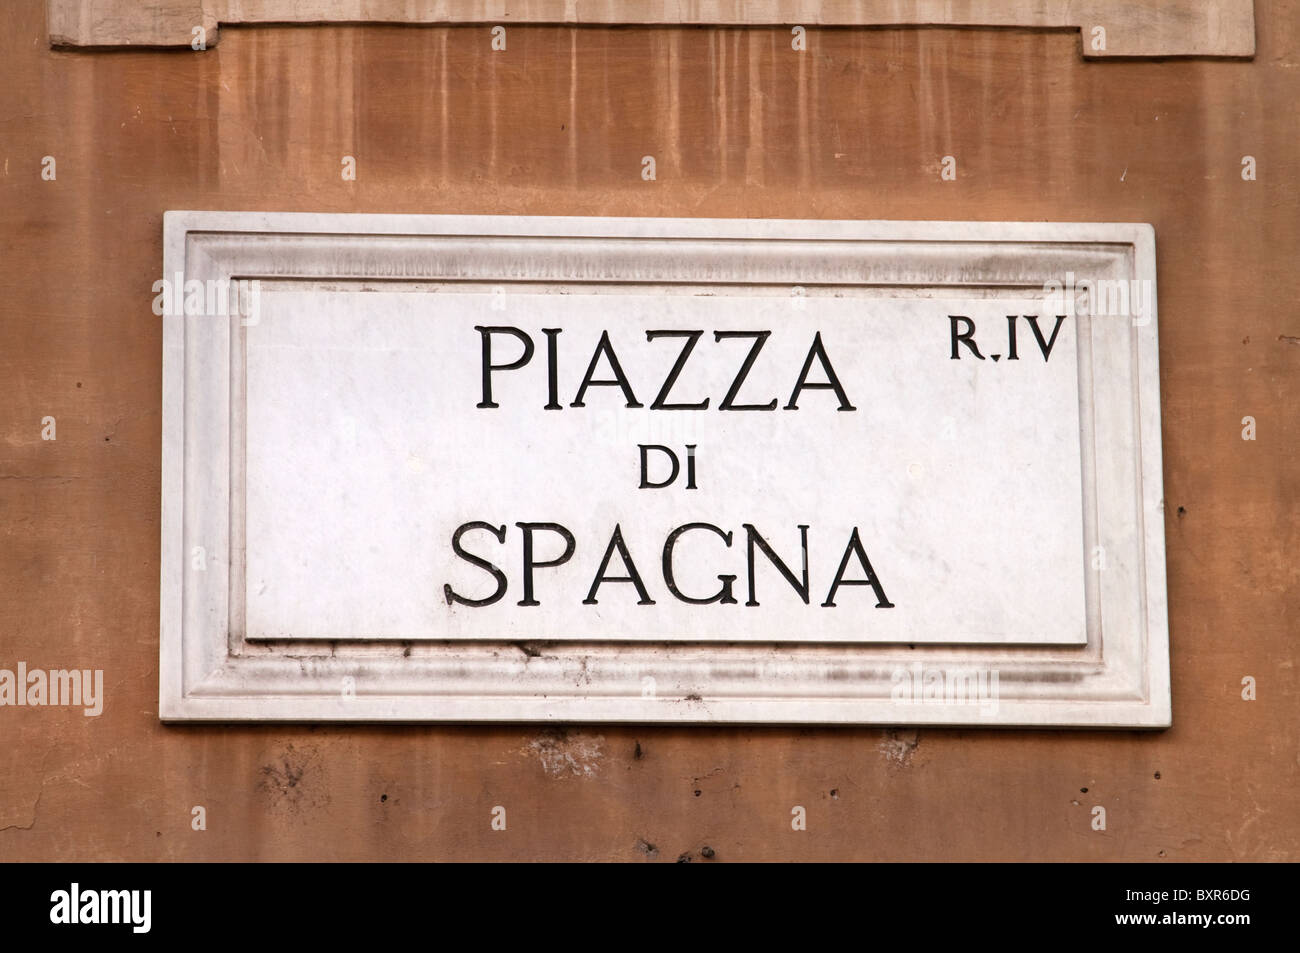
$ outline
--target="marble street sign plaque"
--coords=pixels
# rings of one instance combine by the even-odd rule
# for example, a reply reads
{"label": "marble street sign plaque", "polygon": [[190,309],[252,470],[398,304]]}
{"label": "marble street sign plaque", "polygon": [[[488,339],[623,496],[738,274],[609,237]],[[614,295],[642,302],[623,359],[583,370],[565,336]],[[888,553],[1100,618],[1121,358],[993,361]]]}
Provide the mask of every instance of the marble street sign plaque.
{"label": "marble street sign plaque", "polygon": [[669,220],[170,212],[155,308],[165,320],[161,714],[169,720],[541,720],[956,723],[1160,726],[1169,723],[1153,233],[1144,225]]}

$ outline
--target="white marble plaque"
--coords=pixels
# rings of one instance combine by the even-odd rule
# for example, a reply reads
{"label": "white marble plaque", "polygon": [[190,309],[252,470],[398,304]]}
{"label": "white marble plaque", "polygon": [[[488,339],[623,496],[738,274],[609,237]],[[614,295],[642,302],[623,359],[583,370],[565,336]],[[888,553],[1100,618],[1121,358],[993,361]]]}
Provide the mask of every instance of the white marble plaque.
{"label": "white marble plaque", "polygon": [[[264,290],[258,323],[245,328],[247,417],[246,606],[248,638],[732,640],[1083,644],[1086,640],[1076,321],[1039,300],[1016,301],[1013,316],[998,299],[870,298],[837,294],[571,293],[442,290],[438,293]],[[760,537],[795,578],[794,586],[757,541]],[[456,554],[452,541],[492,565],[477,565]],[[523,567],[525,533],[531,538],[533,570]]]}
{"label": "white marble plaque", "polygon": [[162,714],[173,719],[513,720],[524,719],[1159,725],[1168,721],[1153,243],[1149,226],[716,221],[168,213],[166,280],[179,289],[166,310]]}

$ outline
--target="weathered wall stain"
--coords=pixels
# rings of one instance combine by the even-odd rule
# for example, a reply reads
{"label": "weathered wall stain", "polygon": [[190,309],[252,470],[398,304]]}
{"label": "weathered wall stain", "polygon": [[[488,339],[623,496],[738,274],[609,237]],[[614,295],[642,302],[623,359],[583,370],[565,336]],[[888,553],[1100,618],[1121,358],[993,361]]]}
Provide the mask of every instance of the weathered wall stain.
{"label": "weathered wall stain", "polygon": [[536,757],[546,775],[557,779],[570,777],[591,778],[599,772],[605,739],[603,735],[570,730],[565,728],[548,728],[542,730],[537,737],[530,740],[521,750],[523,755]]}
{"label": "weathered wall stain", "polygon": [[287,742],[281,746],[259,767],[258,789],[264,794],[269,809],[281,813],[296,814],[304,810],[315,809],[328,804],[330,797],[324,761],[317,747]]}
{"label": "weathered wall stain", "polygon": [[919,743],[919,732],[915,729],[887,729],[876,748],[886,760],[897,766],[904,767],[910,765]]}

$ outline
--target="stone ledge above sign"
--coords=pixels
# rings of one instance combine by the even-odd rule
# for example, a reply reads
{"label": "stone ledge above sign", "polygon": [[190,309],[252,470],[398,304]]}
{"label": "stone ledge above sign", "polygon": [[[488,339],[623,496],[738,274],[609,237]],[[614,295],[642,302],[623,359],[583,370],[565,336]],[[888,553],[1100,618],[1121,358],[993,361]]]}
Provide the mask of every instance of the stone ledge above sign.
{"label": "stone ledge above sign", "polygon": [[367,23],[522,25],[531,24],[865,27],[934,26],[1069,29],[1082,31],[1084,57],[1251,56],[1255,55],[1253,0],[1165,0],[1151,5],[1124,0],[917,0],[913,2],[863,2],[859,0],[719,0],[709,3],[681,3],[674,0],[336,0],[74,0],[47,0],[50,45],[78,47],[144,46],[205,48],[217,43],[219,25]]}
{"label": "stone ledge above sign", "polygon": [[1148,225],[629,219],[168,212],[156,310],[165,315],[160,709],[164,720],[549,721],[956,724],[1162,727],[1170,719],[1153,232]]}

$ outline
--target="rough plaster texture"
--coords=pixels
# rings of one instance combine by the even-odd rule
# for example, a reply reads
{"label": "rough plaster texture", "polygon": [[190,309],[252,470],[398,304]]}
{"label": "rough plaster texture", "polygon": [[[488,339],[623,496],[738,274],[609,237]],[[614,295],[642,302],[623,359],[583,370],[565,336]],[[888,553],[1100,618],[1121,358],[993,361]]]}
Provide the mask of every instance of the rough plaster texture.
{"label": "rough plaster texture", "polygon": [[[0,395],[0,665],[103,668],[108,700],[98,719],[63,708],[0,708],[0,859],[699,859],[706,844],[717,859],[1300,859],[1297,690],[1297,395],[1300,208],[1300,5],[1259,3],[1254,61],[1082,62],[1076,36],[1041,31],[812,30],[807,53],[792,53],[785,30],[514,28],[508,53],[492,54],[482,28],[327,27],[229,29],[209,52],[51,52],[41,0],[20,0],[0,33]],[[164,208],[279,210],[1153,222],[1160,238],[1161,362],[1174,724],[1166,733],[961,730],[453,727],[163,727],[157,720],[161,324],[149,309],[160,256]],[[942,155],[958,158],[957,182],[939,180]],[[358,157],[358,181],[340,180],[344,154]],[[1242,155],[1257,157],[1259,181],[1241,180]],[[492,806],[507,806],[508,830],[490,830]],[[1242,676],[1258,679],[1258,701],[1240,700]],[[807,807],[808,831],[791,831],[792,806]],[[640,179],[642,156],[657,156],[657,181]],[[190,830],[192,806],[207,807],[207,831]],[[1092,806],[1107,807],[1107,831],[1090,830]],[[44,415],[58,418],[57,441],[40,440]],[[1241,440],[1242,416],[1257,418],[1258,441]],[[57,157],[57,180],[40,179],[43,155]]]}

